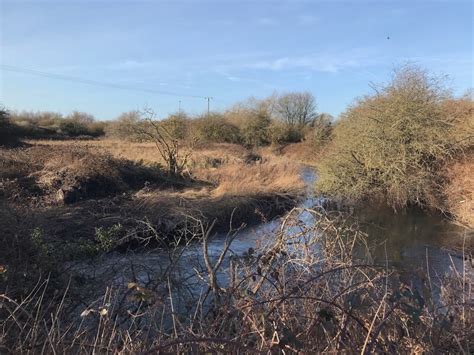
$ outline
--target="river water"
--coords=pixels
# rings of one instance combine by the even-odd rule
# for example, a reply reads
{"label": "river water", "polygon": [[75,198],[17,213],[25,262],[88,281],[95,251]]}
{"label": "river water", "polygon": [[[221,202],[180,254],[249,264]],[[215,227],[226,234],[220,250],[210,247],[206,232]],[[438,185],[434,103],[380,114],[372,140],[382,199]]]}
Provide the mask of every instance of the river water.
{"label": "river water", "polygon": [[[366,207],[358,211],[350,212],[358,222],[363,231],[367,233],[369,244],[374,246],[373,255],[376,263],[384,263],[388,260],[391,265],[403,271],[426,270],[427,264],[431,272],[441,275],[451,272],[454,265],[459,271],[462,263],[462,244],[472,242],[474,236],[472,231],[468,231],[437,214],[431,215],[418,209],[413,209],[397,213],[388,208]],[[244,253],[250,248],[261,242],[263,238],[268,238],[280,224],[280,219],[249,228],[243,231],[232,244],[232,249],[238,254]],[[306,185],[306,197],[299,206],[306,209],[324,205],[324,199],[314,195],[314,187],[316,176],[312,169],[307,168],[301,173]],[[307,225],[312,224],[313,216],[303,210],[297,218]],[[215,238],[211,244],[217,253],[222,247],[223,238]],[[453,246],[457,246],[455,252]]]}
{"label": "river water", "polygon": [[[353,214],[359,222],[362,229],[367,233],[369,244],[375,246],[373,257],[376,263],[383,265],[388,264],[398,269],[409,281],[415,282],[423,274],[436,281],[440,277],[453,272],[464,272],[472,277],[472,268],[469,263],[463,263],[463,250],[452,251],[452,245],[462,246],[464,242],[473,239],[472,232],[468,232],[438,215],[429,215],[417,210],[394,214],[392,210],[365,208]],[[208,287],[200,283],[196,276],[198,272],[205,269],[201,243],[194,243],[184,247],[177,248],[171,255],[169,251],[155,250],[144,252],[111,253],[86,263],[77,264],[72,268],[94,280],[100,280],[101,285],[125,285],[129,282],[137,282],[143,285],[149,285],[156,281],[159,276],[167,272],[167,268],[171,265],[181,278],[186,280],[195,279],[197,287]],[[271,243],[281,222],[281,217],[272,221],[246,228],[240,231],[232,243],[229,255],[243,256],[251,249],[266,243]],[[299,204],[303,211],[296,216],[304,225],[311,226],[315,217],[303,209],[324,205],[324,199],[314,195],[315,172],[307,167],[301,174],[306,184],[306,198]],[[213,236],[209,243],[209,254],[217,257],[224,247],[226,236],[217,234]],[[222,283],[226,283],[225,273],[219,278]],[[227,257],[225,264],[229,263]]]}

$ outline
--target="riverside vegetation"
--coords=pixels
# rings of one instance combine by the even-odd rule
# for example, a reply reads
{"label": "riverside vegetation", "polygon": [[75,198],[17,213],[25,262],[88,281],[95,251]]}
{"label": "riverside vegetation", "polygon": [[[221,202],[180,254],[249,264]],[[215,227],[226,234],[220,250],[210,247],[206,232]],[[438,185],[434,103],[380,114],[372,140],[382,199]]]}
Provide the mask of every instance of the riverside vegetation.
{"label": "riverside vegetation", "polygon": [[[375,94],[358,99],[337,121],[326,114],[317,114],[315,99],[310,93],[276,94],[264,100],[251,99],[224,112],[192,118],[181,112],[159,121],[151,110],[125,113],[115,121],[101,122],[77,111],[66,117],[53,113],[0,112],[0,224],[3,248],[0,252],[0,346],[2,352],[29,353],[152,352],[340,352],[472,352],[474,345],[474,305],[469,257],[474,221],[473,203],[474,185],[474,105],[471,96],[453,98],[440,80],[413,66],[398,68],[391,82],[375,89]],[[359,210],[368,204],[388,205],[396,212],[415,206],[452,220],[466,228],[461,267],[455,266],[449,275],[418,275],[408,281],[387,262],[380,264],[372,256],[373,247],[357,220],[345,210],[330,210],[332,203],[303,209],[294,207],[305,192],[300,169],[307,164],[317,169],[316,193]],[[231,245],[245,226],[272,219],[280,215],[279,226],[245,253],[235,253]],[[107,279],[100,276],[100,267],[94,270],[76,266],[125,254],[130,264]],[[150,265],[141,260],[151,251],[160,253],[158,265]],[[223,241],[217,252],[211,246],[216,237]],[[311,224],[302,224],[302,214],[311,219]],[[192,263],[188,251],[197,258]]]}

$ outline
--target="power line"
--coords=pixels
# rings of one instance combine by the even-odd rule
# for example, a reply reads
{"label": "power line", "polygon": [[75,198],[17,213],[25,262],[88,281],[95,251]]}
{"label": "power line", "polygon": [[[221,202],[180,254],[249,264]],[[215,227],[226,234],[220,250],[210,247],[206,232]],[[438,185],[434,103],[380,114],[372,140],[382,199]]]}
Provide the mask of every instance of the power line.
{"label": "power line", "polygon": [[184,94],[173,92],[150,89],[133,87],[124,85],[103,82],[64,75],[52,73],[9,65],[4,64],[0,64],[1,69],[5,71],[34,75],[48,78],[61,80],[80,83],[90,85],[119,89],[133,91],[137,91],[157,94],[162,95],[181,97],[198,98],[202,99],[206,97],[196,95]]}

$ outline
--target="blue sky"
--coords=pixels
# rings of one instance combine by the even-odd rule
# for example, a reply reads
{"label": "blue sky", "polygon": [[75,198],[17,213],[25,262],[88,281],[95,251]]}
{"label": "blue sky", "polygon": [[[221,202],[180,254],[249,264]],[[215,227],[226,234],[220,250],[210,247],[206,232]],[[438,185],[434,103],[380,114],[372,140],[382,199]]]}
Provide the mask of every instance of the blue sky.
{"label": "blue sky", "polygon": [[[1,43],[0,102],[12,110],[49,110],[67,113],[75,109],[90,112],[100,119],[111,119],[125,111],[149,106],[163,116],[177,110],[179,100],[183,109],[191,113],[200,113],[207,108],[204,96],[212,96],[211,108],[221,110],[250,96],[262,97],[277,92],[310,90],[317,98],[319,111],[338,115],[358,96],[370,93],[369,82],[385,82],[396,65],[410,60],[436,73],[450,75],[450,82],[455,94],[461,94],[473,85],[473,6],[471,1],[295,1],[190,1],[45,1],[0,0]],[[5,70],[12,67],[119,85],[136,90],[128,90],[90,85]]]}

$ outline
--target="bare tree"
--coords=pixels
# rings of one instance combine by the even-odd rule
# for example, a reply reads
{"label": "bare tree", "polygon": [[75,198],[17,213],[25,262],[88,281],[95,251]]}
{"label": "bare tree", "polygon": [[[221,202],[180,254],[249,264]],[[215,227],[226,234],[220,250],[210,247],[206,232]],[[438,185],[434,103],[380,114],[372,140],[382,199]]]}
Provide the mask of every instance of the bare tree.
{"label": "bare tree", "polygon": [[175,134],[177,128],[172,125],[175,123],[180,123],[175,120],[168,120],[165,125],[164,123],[156,120],[156,115],[152,109],[146,109],[140,113],[141,118],[133,124],[132,129],[133,132],[144,139],[153,142],[159,153],[166,165],[166,169],[168,174],[176,176],[181,175],[187,164],[191,151],[185,148],[182,139]]}
{"label": "bare tree", "polygon": [[294,93],[288,93],[276,97],[275,104],[275,110],[279,118],[286,123],[292,126],[297,126],[302,127],[311,124],[316,117],[316,101],[314,96],[308,92],[296,92]]}

